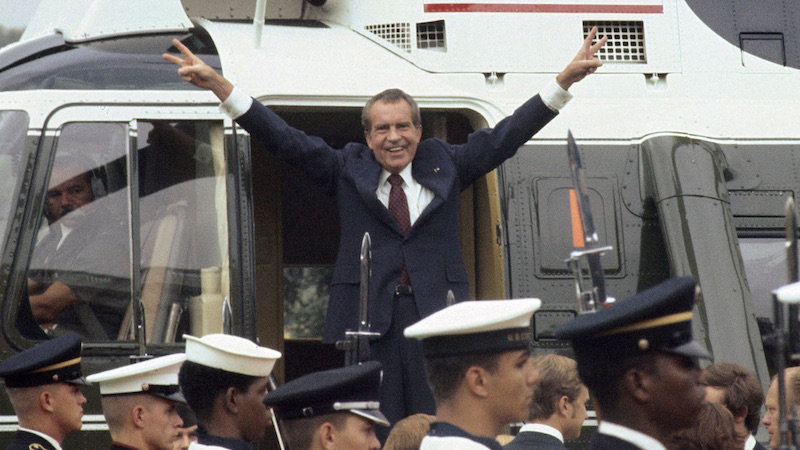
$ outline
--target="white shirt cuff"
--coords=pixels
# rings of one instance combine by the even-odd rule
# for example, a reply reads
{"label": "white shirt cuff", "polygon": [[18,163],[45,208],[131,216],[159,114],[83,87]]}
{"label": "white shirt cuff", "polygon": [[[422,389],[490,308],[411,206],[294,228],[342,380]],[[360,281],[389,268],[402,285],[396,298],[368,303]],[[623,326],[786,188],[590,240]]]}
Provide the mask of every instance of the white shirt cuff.
{"label": "white shirt cuff", "polygon": [[253,99],[249,96],[240,91],[235,86],[228,98],[220,104],[220,110],[234,120],[238,118],[248,111],[252,105]]}
{"label": "white shirt cuff", "polygon": [[555,112],[559,111],[574,97],[570,93],[559,86],[555,79],[553,79],[540,91],[539,95],[545,105]]}

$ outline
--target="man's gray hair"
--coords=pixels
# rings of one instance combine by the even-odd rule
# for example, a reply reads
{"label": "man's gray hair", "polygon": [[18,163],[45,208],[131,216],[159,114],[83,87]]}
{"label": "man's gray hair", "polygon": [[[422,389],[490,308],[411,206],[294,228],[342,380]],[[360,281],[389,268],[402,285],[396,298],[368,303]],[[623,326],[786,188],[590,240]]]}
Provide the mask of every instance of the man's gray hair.
{"label": "man's gray hair", "polygon": [[383,91],[372,97],[365,105],[362,111],[361,120],[364,130],[368,133],[371,129],[370,116],[371,108],[375,102],[382,101],[388,103],[395,103],[400,101],[404,101],[410,105],[413,125],[418,127],[421,126],[421,117],[418,105],[414,99],[410,95],[399,89],[395,88],[391,88]]}

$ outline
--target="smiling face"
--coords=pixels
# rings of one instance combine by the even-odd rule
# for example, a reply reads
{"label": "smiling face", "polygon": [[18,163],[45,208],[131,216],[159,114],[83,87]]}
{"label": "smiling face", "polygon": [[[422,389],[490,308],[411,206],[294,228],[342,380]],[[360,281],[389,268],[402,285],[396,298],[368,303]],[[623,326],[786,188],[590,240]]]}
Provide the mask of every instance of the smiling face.
{"label": "smiling face", "polygon": [[414,123],[411,105],[403,100],[388,102],[380,100],[372,104],[369,111],[370,122],[370,129],[365,131],[365,139],[379,164],[390,173],[400,173],[414,158],[421,138],[422,128]]}

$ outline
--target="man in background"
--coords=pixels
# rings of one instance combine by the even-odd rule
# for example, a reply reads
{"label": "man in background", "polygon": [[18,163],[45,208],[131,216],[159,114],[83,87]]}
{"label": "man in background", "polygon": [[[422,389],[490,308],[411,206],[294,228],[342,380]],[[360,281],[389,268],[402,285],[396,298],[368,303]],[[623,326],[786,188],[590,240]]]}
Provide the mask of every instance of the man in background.
{"label": "man in background", "polygon": [[754,436],[757,432],[760,421],[760,410],[764,400],[764,396],[757,378],[754,374],[745,368],[736,364],[720,362],[709,366],[704,369],[703,374],[707,401],[725,406],[733,414],[736,434],[745,442],[745,450],[766,450],[764,446],[757,442]]}
{"label": "man in background", "polygon": [[588,390],[579,379],[576,362],[569,358],[555,354],[548,354],[533,358],[533,365],[538,380],[534,386],[534,394],[530,409],[530,417],[512,442],[504,446],[504,450],[521,450],[530,449],[553,450],[567,450],[564,441],[577,439],[580,435],[583,423],[587,416],[586,403],[589,398]]}

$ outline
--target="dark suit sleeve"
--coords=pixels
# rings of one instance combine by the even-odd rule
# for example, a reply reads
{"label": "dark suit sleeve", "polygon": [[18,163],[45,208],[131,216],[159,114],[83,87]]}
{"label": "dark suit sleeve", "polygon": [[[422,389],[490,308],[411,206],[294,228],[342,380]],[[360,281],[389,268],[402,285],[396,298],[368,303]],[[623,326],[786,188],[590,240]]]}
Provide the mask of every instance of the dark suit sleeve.
{"label": "dark suit sleeve", "polygon": [[274,112],[253,99],[252,105],[248,111],[235,121],[255,138],[263,143],[268,151],[280,159],[305,171],[308,176],[316,183],[331,193],[335,190],[336,182],[344,164],[344,153],[329,146],[321,138],[307,135],[303,132],[290,126]]}
{"label": "dark suit sleeve", "polygon": [[557,115],[556,111],[549,109],[543,102],[538,94],[523,104],[511,115],[502,120],[492,129],[487,128],[478,130],[469,135],[467,143],[451,147],[452,154],[459,176],[462,190],[467,188],[477,179],[495,168],[507,159],[513,156],[520,147]]}

